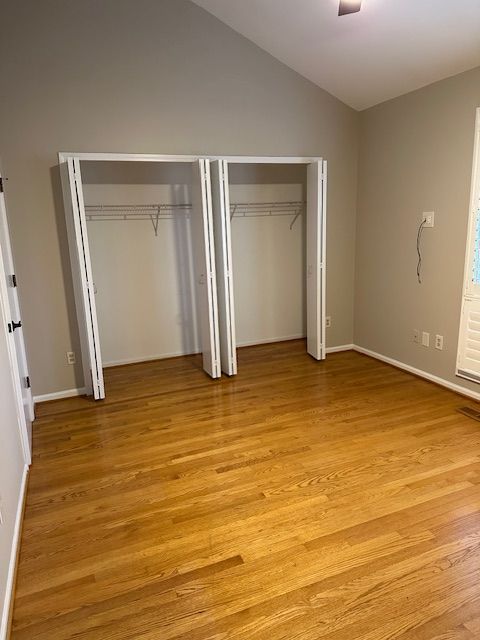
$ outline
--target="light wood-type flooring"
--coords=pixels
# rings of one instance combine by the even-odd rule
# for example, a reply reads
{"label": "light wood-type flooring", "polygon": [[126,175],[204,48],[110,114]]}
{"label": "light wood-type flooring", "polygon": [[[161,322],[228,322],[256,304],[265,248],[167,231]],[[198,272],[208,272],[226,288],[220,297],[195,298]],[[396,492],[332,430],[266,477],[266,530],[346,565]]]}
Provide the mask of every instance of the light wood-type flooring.
{"label": "light wood-type flooring", "polygon": [[102,640],[471,640],[480,637],[480,423],[457,413],[456,409],[474,402],[360,354],[351,352],[332,354],[321,364],[308,357],[302,341],[241,349],[237,378],[212,381],[202,373],[198,356],[106,369],[107,398],[102,404],[79,398],[40,405],[34,429],[34,459],[30,474],[15,601],[12,639],[17,640],[97,639]]}

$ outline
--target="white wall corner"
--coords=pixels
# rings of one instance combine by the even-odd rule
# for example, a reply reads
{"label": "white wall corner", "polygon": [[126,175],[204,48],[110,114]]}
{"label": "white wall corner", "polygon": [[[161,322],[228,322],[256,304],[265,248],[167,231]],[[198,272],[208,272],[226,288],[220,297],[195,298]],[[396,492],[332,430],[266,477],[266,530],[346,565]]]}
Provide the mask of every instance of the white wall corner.
{"label": "white wall corner", "polygon": [[342,352],[345,351],[354,350],[354,344],[346,344],[342,345],[328,347],[324,350],[327,354],[332,353]]}
{"label": "white wall corner", "polygon": [[354,350],[360,353],[371,357],[391,365],[444,387],[461,395],[480,401],[480,392],[472,391],[460,385],[456,384],[420,369],[418,369],[407,364],[365,348],[358,345],[354,345]]}

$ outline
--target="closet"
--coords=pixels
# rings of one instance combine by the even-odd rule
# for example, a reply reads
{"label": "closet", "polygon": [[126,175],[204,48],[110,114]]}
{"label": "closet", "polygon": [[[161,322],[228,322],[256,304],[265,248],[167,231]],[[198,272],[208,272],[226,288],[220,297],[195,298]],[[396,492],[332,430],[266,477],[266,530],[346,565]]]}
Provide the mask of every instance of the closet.
{"label": "closet", "polygon": [[199,352],[203,353],[203,369],[213,378],[220,377],[217,295],[213,237],[210,168],[208,160],[189,157],[148,156],[104,154],[60,154],[60,161],[75,298],[81,343],[82,361],[87,394],[99,399],[106,397],[102,367]]}
{"label": "closet", "polygon": [[326,162],[320,159],[274,158],[236,158],[218,158],[211,163],[212,194],[218,286],[221,368],[228,376],[237,374],[237,346],[297,338],[306,336],[307,353],[317,360],[325,359],[325,266]]}
{"label": "closet", "polygon": [[326,162],[317,158],[265,158],[227,157],[212,159],[185,156],[85,153],[59,153],[72,272],[86,392],[97,400],[105,397],[103,367],[200,352],[205,372],[213,378],[237,374],[237,346],[306,337],[307,353],[319,361],[325,357],[325,238]]}

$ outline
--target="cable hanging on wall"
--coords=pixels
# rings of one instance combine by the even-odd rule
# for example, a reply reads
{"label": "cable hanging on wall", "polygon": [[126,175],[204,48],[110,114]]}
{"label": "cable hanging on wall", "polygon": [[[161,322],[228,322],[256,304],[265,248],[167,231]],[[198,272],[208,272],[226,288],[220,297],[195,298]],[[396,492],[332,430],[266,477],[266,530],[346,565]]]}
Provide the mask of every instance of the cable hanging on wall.
{"label": "cable hanging on wall", "polygon": [[416,244],[418,260],[417,263],[417,279],[419,284],[422,284],[421,273],[422,260],[421,247],[421,237],[427,221],[423,219],[419,226],[417,234],[417,242]]}
{"label": "cable hanging on wall", "polygon": [[[156,235],[158,235],[159,220],[171,219],[179,213],[190,214],[192,205],[188,203],[172,204],[162,203],[164,204],[122,204],[110,205],[106,204],[86,205],[85,210],[87,221],[126,220],[149,220],[152,224]],[[292,230],[297,218],[305,212],[305,202],[301,201],[274,202],[260,203],[253,202],[233,203],[229,206],[231,218],[238,217],[246,218],[250,217],[293,216],[290,226]]]}

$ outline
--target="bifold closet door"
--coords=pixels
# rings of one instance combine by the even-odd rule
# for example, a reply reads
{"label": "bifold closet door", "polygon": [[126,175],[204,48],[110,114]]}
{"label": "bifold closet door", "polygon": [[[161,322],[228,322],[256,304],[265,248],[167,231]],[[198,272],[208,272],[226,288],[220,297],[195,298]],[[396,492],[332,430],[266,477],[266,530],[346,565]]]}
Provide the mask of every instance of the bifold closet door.
{"label": "bifold closet door", "polygon": [[225,160],[211,161],[211,178],[215,247],[217,274],[220,342],[220,358],[222,372],[230,376],[237,374],[237,366],[233,286],[231,228],[228,171],[228,164]]}
{"label": "bifold closet door", "polygon": [[307,272],[307,351],[314,359],[321,360],[325,358],[325,262],[326,240],[325,236],[326,202],[326,161],[319,161],[307,165],[307,209],[306,232]]}
{"label": "bifold closet door", "polygon": [[96,400],[103,399],[105,395],[102,364],[92,271],[88,239],[80,166],[80,161],[76,158],[68,158],[65,166],[61,166],[67,226],[75,299],[80,336],[85,385],[87,395],[93,395]]}
{"label": "bifold closet door", "polygon": [[221,377],[221,371],[219,357],[219,334],[214,239],[213,229],[210,172],[210,164],[208,160],[201,159],[193,163],[192,198],[192,243],[193,243],[197,307],[199,318],[201,347],[203,358],[203,369],[213,378]]}

